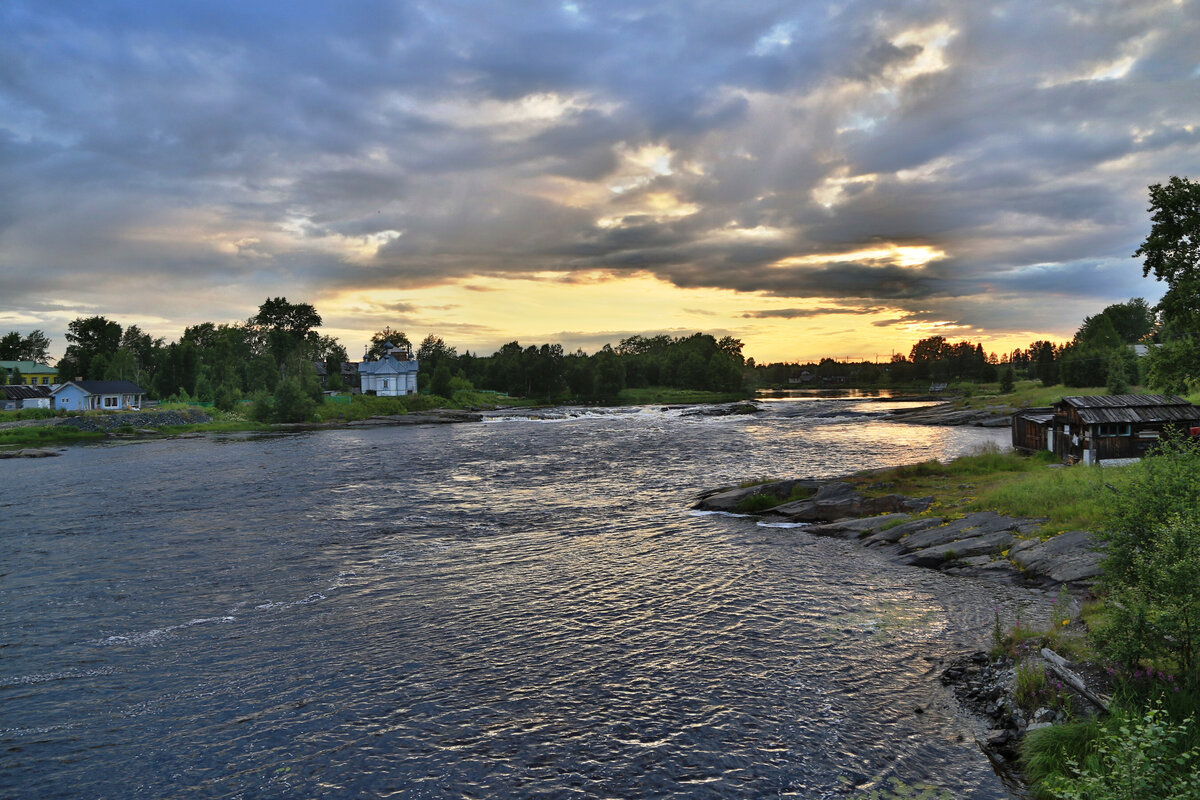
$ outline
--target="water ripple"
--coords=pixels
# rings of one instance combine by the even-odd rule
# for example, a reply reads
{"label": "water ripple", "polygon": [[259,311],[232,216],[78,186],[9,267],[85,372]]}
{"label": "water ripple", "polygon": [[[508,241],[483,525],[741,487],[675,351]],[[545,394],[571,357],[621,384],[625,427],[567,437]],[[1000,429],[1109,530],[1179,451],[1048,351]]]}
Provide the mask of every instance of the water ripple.
{"label": "water ripple", "polygon": [[22,504],[6,509],[5,529],[24,533],[0,538],[0,598],[6,614],[0,699],[5,709],[0,795],[49,798],[182,796],[290,798],[399,797],[856,797],[896,780],[978,798],[1007,798],[936,677],[939,656],[985,640],[995,607],[1032,617],[1048,598],[885,563],[852,543],[813,538],[800,527],[762,526],[736,515],[690,514],[685,509],[698,489],[767,475],[819,476],[962,451],[999,434],[864,422],[880,405],[824,400],[807,404],[778,401],[755,417],[701,418],[652,407],[613,413],[573,408],[492,425],[358,430],[149,443],[137,448],[79,447],[30,471],[6,471],[6,486],[18,494],[59,487],[35,512]]}

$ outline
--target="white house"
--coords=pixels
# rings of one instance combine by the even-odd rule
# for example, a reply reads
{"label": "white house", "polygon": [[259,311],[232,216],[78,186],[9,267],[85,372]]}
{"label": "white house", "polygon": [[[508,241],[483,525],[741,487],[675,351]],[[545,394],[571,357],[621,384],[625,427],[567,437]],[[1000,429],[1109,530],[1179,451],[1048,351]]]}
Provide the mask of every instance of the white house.
{"label": "white house", "polygon": [[51,393],[53,408],[73,410],[119,410],[140,407],[146,391],[130,381],[115,380],[111,381],[69,381],[53,389]]}
{"label": "white house", "polygon": [[417,393],[417,384],[418,362],[410,350],[398,348],[388,341],[385,345],[386,353],[382,358],[376,361],[365,360],[358,365],[360,388],[363,394],[371,393],[381,396],[397,396]]}

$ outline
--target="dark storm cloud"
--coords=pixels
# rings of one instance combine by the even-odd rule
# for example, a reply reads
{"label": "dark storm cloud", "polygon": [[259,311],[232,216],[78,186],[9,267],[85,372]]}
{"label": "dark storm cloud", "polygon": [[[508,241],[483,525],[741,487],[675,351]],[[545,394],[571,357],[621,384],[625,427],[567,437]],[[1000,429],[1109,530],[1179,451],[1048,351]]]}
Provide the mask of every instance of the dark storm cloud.
{"label": "dark storm cloud", "polygon": [[787,319],[808,318],[828,315],[847,314],[856,315],[876,311],[877,309],[853,307],[812,307],[806,308],[770,309],[747,312],[741,315],[743,318],[752,319],[777,318]]}
{"label": "dark storm cloud", "polygon": [[[1129,257],[1146,230],[1145,186],[1174,174],[1200,174],[1200,117],[1195,45],[1200,26],[1191,3],[851,2],[841,4],[628,2],[326,3],[52,3],[15,0],[0,6],[0,167],[0,297],[7,308],[36,312],[48,298],[134,307],[205,287],[253,297],[262,287],[293,283],[308,291],[393,284],[419,286],[489,275],[649,272],[678,285],[841,301],[848,308],[887,306],[960,324],[1013,329],[1048,317],[1026,302],[1039,294],[1108,302],[1158,292]],[[888,246],[930,248],[930,261],[916,265],[841,256]],[[136,272],[146,295],[123,283]]]}

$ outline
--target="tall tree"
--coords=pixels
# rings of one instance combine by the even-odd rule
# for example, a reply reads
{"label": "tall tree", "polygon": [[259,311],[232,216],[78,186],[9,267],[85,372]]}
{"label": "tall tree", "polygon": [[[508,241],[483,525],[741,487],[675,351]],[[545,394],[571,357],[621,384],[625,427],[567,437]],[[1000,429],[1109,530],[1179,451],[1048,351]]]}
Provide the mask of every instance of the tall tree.
{"label": "tall tree", "polygon": [[1133,256],[1143,258],[1143,275],[1148,276],[1152,272],[1158,280],[1167,282],[1168,288],[1158,306],[1166,322],[1175,323],[1190,331],[1200,330],[1200,183],[1174,176],[1165,185],[1155,184],[1149,187],[1152,222],[1150,233]]}
{"label": "tall tree", "polygon": [[313,306],[306,303],[289,303],[285,297],[267,299],[259,308],[258,313],[248,321],[258,333],[263,346],[276,362],[282,379],[290,372],[294,375],[312,370],[312,359],[319,343],[319,336],[314,329],[322,324],[322,319]]}
{"label": "tall tree", "polygon": [[0,360],[24,360],[20,358],[22,343],[22,338],[20,333],[16,331],[10,331],[0,338]]}
{"label": "tall tree", "polygon": [[396,347],[412,349],[412,343],[406,334],[400,330],[385,326],[382,330],[375,333],[370,340],[366,354],[366,360],[376,360],[382,357],[386,351],[386,346],[389,342]]}
{"label": "tall tree", "polygon": [[59,379],[65,381],[78,377],[92,380],[103,379],[107,363],[121,346],[122,329],[119,324],[102,316],[94,316],[87,318],[77,318],[68,324],[66,339],[69,343],[65,353],[58,365]]}
{"label": "tall tree", "polygon": [[1172,176],[1166,185],[1156,184],[1149,187],[1152,218],[1151,231],[1133,257],[1144,256],[1143,276],[1153,272],[1156,278],[1167,283],[1168,288],[1157,307],[1163,324],[1160,333],[1162,346],[1151,351],[1146,370],[1150,385],[1157,389],[1182,393],[1200,388],[1200,182]]}
{"label": "tall tree", "polygon": [[49,358],[48,352],[50,341],[41,330],[33,330],[23,338],[17,331],[8,332],[0,340],[0,360],[15,360],[45,363]]}

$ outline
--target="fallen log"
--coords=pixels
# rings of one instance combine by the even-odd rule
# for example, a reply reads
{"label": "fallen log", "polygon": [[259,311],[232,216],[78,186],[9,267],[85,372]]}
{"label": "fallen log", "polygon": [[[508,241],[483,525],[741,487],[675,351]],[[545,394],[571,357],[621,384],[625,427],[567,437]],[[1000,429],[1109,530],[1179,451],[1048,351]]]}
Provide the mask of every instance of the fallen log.
{"label": "fallen log", "polygon": [[1076,673],[1070,669],[1070,662],[1058,654],[1048,648],[1042,648],[1040,653],[1047,662],[1051,670],[1082,696],[1105,713],[1108,713],[1111,697],[1100,695],[1090,690],[1082,678]]}

